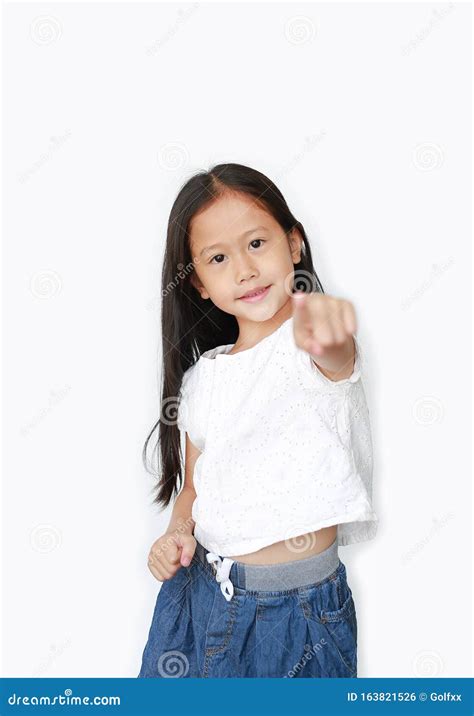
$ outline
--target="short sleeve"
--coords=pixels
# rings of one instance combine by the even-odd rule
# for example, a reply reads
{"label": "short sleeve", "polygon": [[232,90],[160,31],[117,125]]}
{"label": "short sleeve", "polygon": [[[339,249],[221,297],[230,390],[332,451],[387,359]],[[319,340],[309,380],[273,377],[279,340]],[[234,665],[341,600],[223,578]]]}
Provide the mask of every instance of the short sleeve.
{"label": "short sleeve", "polygon": [[179,393],[178,406],[176,420],[177,426],[182,433],[187,433],[192,443],[201,451],[204,450],[206,425],[203,416],[204,405],[206,401],[201,400],[198,393],[199,384],[196,363],[184,373]]}
{"label": "short sleeve", "polygon": [[184,373],[179,393],[177,416],[177,424],[180,431],[189,433],[191,421],[190,410],[191,406],[190,399],[190,369]]}

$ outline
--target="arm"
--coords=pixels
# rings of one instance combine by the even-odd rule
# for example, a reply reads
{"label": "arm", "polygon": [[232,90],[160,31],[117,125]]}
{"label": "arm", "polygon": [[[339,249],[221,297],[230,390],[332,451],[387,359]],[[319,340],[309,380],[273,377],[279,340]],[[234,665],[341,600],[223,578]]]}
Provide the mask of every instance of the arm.
{"label": "arm", "polygon": [[192,505],[197,496],[194,488],[193,479],[194,467],[197,460],[201,453],[190,440],[186,432],[185,465],[185,479],[183,487],[175,501],[170,521],[167,532],[171,532],[177,530],[191,534],[194,532],[195,523],[191,515],[192,509]]}
{"label": "arm", "polygon": [[201,453],[191,442],[186,432],[185,481],[182,489],[175,501],[170,521],[166,532],[155,541],[151,548],[148,563],[149,569],[158,581],[172,578],[178,569],[182,566],[188,566],[191,562],[196,546],[196,541],[193,534],[195,524],[191,516],[192,505],[196,496],[193,483],[193,474],[195,462]]}

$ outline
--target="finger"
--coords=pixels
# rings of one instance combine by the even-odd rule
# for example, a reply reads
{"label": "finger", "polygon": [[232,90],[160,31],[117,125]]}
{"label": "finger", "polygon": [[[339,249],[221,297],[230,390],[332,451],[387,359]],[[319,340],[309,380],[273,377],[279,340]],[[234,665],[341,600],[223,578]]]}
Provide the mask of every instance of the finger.
{"label": "finger", "polygon": [[169,571],[174,571],[176,564],[179,564],[179,555],[180,549],[172,535],[171,534],[162,538],[156,543],[152,547],[150,552],[156,562],[163,564],[163,567]]}
{"label": "finger", "polygon": [[191,563],[196,547],[196,541],[193,535],[188,533],[183,533],[178,536],[178,539],[182,549],[181,548],[180,562],[183,566],[187,566]]}
{"label": "finger", "polygon": [[167,567],[172,568],[180,563],[180,546],[177,542],[174,536],[170,536],[169,541],[167,541],[162,553]]}
{"label": "finger", "polygon": [[298,292],[293,294],[294,315],[295,319],[294,323],[295,337],[303,349],[311,353],[322,355],[323,349],[317,331],[318,321],[322,322],[322,316],[325,308],[323,304],[310,299],[315,297],[302,292]]}
{"label": "finger", "polygon": [[295,324],[300,328],[309,326],[311,323],[311,312],[308,305],[308,295],[305,293],[300,291],[292,294],[292,301],[293,315],[295,320]]}
{"label": "finger", "polygon": [[323,346],[312,336],[310,336],[303,341],[303,348],[308,352],[320,356],[324,354],[325,350]]}
{"label": "finger", "polygon": [[157,542],[152,548],[149,553],[148,564],[150,568],[153,567],[158,570],[165,578],[169,578],[177,571],[176,564],[169,561],[166,556],[166,548],[173,550],[177,550],[178,548],[174,542],[170,543],[164,542]]}
{"label": "finger", "polygon": [[322,311],[318,309],[313,318],[313,324],[311,334],[313,338],[323,349],[334,344],[334,332],[332,326],[333,319],[331,307],[326,304]]}
{"label": "finger", "polygon": [[166,578],[162,575],[160,571],[153,567],[152,568],[149,564],[149,568],[152,574],[157,580],[162,582],[165,581]]}
{"label": "finger", "polygon": [[340,345],[346,342],[347,338],[347,333],[344,319],[343,306],[343,302],[339,300],[331,311],[331,323],[330,321],[334,343]]}
{"label": "finger", "polygon": [[150,570],[154,577],[160,581],[163,581],[170,578],[173,574],[173,573],[164,568],[162,564],[158,562],[151,557],[149,557],[148,562],[148,566]]}
{"label": "finger", "polygon": [[348,333],[352,335],[357,332],[357,323],[355,311],[354,307],[352,303],[348,301],[344,301],[343,306],[343,318],[345,327]]}

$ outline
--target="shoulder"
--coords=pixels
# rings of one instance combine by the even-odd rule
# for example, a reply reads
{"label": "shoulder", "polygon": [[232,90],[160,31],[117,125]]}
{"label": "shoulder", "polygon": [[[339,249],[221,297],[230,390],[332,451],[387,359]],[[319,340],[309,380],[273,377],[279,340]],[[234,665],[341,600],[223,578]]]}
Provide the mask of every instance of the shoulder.
{"label": "shoulder", "polygon": [[211,390],[206,390],[206,383],[202,379],[202,366],[198,361],[186,370],[183,376],[179,393],[177,416],[177,424],[179,429],[183,432],[187,433],[193,445],[201,451],[204,449],[210,403]]}

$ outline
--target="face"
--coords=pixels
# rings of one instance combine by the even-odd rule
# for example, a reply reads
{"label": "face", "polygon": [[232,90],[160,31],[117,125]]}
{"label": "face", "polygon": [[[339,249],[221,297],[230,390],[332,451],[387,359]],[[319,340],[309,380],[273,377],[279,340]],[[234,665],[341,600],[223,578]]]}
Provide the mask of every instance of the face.
{"label": "face", "polygon": [[[226,194],[194,217],[190,225],[190,247],[195,266],[191,280],[203,299],[209,298],[220,309],[245,321],[264,321],[270,319],[289,301],[292,283],[289,275],[301,258],[302,237],[298,230],[293,230],[288,237],[275,219],[255,202],[252,197],[242,194]],[[246,301],[241,298],[245,293],[267,287],[266,292],[256,300]]]}

